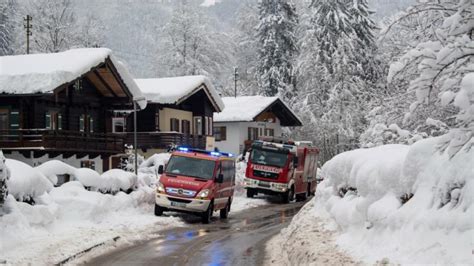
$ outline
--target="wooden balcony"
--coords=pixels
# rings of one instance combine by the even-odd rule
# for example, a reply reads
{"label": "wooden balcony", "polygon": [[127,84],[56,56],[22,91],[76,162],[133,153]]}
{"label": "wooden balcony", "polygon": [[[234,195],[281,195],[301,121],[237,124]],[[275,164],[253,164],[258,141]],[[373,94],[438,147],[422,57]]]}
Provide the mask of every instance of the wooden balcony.
{"label": "wooden balcony", "polygon": [[70,131],[58,130],[32,129],[22,129],[18,130],[0,130],[0,149],[11,150],[41,150],[65,152],[109,154],[122,153],[124,150],[124,136],[112,134],[87,133]]}
{"label": "wooden balcony", "polygon": [[[152,149],[166,149],[173,145],[181,145],[193,147],[203,149],[205,149],[206,145],[206,136],[199,136],[187,134],[176,132],[137,132],[137,147],[143,150]],[[126,137],[125,144],[129,145],[133,145],[134,141],[134,136],[133,132],[129,132],[123,134],[127,136]]]}

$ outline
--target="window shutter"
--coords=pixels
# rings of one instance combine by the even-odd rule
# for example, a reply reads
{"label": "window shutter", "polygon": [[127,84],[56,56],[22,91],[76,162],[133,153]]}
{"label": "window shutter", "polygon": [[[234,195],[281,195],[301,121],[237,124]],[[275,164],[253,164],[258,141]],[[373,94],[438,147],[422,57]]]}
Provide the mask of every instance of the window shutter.
{"label": "window shutter", "polygon": [[84,132],[85,130],[85,119],[84,115],[81,115],[79,119],[79,130],[80,132]]}
{"label": "window shutter", "polygon": [[10,129],[18,129],[20,128],[19,121],[20,123],[19,111],[14,110],[16,111],[12,111],[11,110],[9,119],[10,121]]}
{"label": "window shutter", "polygon": [[48,111],[45,115],[45,128],[48,129],[52,129],[51,126],[51,115]]}
{"label": "window shutter", "polygon": [[94,132],[94,121],[93,117],[89,117],[89,132],[92,133]]}
{"label": "window shutter", "polygon": [[226,127],[220,127],[220,131],[221,135],[220,133],[221,137],[221,140],[226,140]]}
{"label": "window shutter", "polygon": [[62,130],[62,115],[60,114],[58,114],[57,124],[58,130]]}

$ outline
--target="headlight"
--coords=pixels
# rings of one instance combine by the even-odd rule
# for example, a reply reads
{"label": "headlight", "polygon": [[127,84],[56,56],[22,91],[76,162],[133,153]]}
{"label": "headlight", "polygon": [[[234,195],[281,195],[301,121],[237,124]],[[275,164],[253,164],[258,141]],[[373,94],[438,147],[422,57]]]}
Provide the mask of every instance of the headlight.
{"label": "headlight", "polygon": [[205,189],[203,190],[202,190],[198,193],[196,197],[199,198],[206,198],[208,197],[210,192],[209,189]]}
{"label": "headlight", "polygon": [[158,181],[156,185],[157,185],[156,191],[159,193],[164,193],[165,191],[164,185]]}

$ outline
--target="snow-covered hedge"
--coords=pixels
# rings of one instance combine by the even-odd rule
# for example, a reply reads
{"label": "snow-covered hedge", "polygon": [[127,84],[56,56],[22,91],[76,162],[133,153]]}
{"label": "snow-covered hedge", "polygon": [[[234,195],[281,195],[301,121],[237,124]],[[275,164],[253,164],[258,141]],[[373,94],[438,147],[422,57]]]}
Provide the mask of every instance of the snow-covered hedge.
{"label": "snow-covered hedge", "polygon": [[13,195],[17,200],[22,201],[30,201],[43,194],[50,191],[53,187],[53,184],[46,176],[36,169],[20,161],[10,159],[6,159],[6,164],[10,171],[11,175],[7,183],[9,194]]}
{"label": "snow-covered hedge", "polygon": [[325,179],[318,188],[314,212],[329,214],[344,232],[338,242],[353,255],[372,262],[385,257],[389,258],[392,262],[407,263],[472,263],[472,240],[474,236],[473,207],[474,183],[474,149],[470,148],[473,143],[473,139],[451,158],[447,151],[442,153],[437,147],[442,137],[421,140],[410,146],[402,145],[386,145],[368,149],[361,149],[342,153],[325,164],[322,169]]}

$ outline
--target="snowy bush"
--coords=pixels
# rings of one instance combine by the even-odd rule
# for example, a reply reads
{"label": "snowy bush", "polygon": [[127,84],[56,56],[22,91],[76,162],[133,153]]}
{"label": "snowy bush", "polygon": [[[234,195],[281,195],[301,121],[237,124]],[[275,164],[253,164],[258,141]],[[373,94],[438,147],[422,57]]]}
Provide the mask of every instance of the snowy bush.
{"label": "snowy bush", "polygon": [[102,185],[99,189],[100,191],[107,192],[112,192],[112,193],[120,191],[130,191],[136,186],[137,182],[137,177],[135,174],[119,169],[112,169],[105,172],[100,176],[103,181]]}
{"label": "snowy bush", "polygon": [[36,198],[42,195],[46,192],[50,192],[54,185],[49,181],[49,179],[40,172],[36,170],[30,166],[22,162],[15,160],[10,159],[6,159],[6,165],[10,170],[11,176],[7,183],[8,189],[10,194],[14,196],[17,200],[21,201],[34,202]]}
{"label": "snowy bush", "polygon": [[[453,157],[448,151],[440,152],[436,145],[446,136],[421,140],[410,146],[402,145],[385,145],[373,148],[356,150],[340,154],[325,164],[322,169],[325,179],[318,188],[316,202],[314,209],[316,213],[329,213],[344,233],[339,240],[343,247],[356,256],[373,262],[385,256],[396,262],[405,263],[470,263],[472,246],[471,242],[474,231],[473,215],[474,171],[474,151],[471,147],[473,140],[466,144]],[[342,187],[347,193],[340,193]]]}

